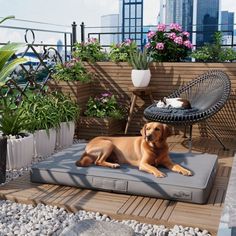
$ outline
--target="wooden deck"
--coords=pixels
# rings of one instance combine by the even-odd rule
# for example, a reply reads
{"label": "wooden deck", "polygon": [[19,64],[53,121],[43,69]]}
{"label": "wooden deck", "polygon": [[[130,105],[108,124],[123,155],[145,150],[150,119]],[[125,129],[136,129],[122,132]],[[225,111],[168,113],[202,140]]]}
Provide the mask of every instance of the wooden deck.
{"label": "wooden deck", "polygon": [[[82,209],[89,211],[98,211],[120,220],[125,219],[134,219],[143,222],[155,224],[163,224],[167,226],[171,226],[178,224],[185,226],[191,226],[209,230],[214,235],[217,231],[231,169],[233,157],[236,145],[235,142],[228,140],[227,143],[228,151],[223,151],[215,140],[207,139],[203,139],[195,138],[193,145],[193,152],[200,152],[217,153],[219,157],[219,167],[212,191],[207,204],[203,205],[193,204],[146,197],[128,195],[82,189],[55,185],[30,183],[29,174],[12,181],[4,186],[0,187],[0,198],[12,200],[17,202],[34,204],[41,203],[55,205],[63,207],[69,211],[75,212]],[[173,136],[169,141],[171,151],[186,151],[183,140],[180,136]]]}

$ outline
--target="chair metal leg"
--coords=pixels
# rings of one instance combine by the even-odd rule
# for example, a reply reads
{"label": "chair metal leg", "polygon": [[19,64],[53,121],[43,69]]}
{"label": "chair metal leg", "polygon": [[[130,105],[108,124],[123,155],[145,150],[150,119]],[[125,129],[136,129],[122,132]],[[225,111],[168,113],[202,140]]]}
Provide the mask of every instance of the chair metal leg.
{"label": "chair metal leg", "polygon": [[205,121],[207,126],[208,126],[211,131],[217,140],[221,145],[223,148],[223,150],[227,150],[227,149],[223,143],[219,138],[214,130],[210,124],[206,121]]}
{"label": "chair metal leg", "polygon": [[189,153],[193,152],[192,151],[192,125],[189,125]]}

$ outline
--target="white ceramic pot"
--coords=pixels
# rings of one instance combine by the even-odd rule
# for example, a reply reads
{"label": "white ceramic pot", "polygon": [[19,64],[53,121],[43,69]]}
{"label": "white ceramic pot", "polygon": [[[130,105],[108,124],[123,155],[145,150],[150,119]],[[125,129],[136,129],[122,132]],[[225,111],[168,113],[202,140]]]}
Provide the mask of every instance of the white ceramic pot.
{"label": "white ceramic pot", "polygon": [[131,73],[131,77],[134,87],[147,87],[149,84],[150,83],[151,73],[149,69],[147,70],[137,70],[133,69]]}
{"label": "white ceramic pot", "polygon": [[45,157],[50,155],[55,151],[56,141],[56,130],[54,129],[49,129],[49,134],[47,134],[46,130],[41,130],[35,131],[34,136],[34,156],[37,157]]}
{"label": "white ceramic pot", "polygon": [[26,167],[31,164],[33,158],[34,152],[34,139],[32,134],[27,134],[28,136],[21,138],[18,139],[14,138],[9,138],[7,141],[7,146],[8,144],[7,151],[7,163],[6,168],[9,169],[19,169],[23,167]]}
{"label": "white ceramic pot", "polygon": [[65,148],[71,146],[73,143],[74,134],[75,130],[75,122],[73,121],[69,122],[62,122],[59,129],[57,129],[56,140],[56,148],[61,149],[61,148]]}

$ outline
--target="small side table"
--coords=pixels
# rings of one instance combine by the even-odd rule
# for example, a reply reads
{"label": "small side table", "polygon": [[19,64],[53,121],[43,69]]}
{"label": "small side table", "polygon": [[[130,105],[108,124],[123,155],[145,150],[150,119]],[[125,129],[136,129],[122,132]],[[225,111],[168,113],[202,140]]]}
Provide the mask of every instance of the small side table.
{"label": "small side table", "polygon": [[154,102],[153,95],[152,97],[152,92],[153,88],[151,87],[145,87],[141,88],[133,87],[128,87],[128,89],[131,93],[132,91],[131,102],[130,109],[129,111],[128,118],[125,129],[125,134],[127,134],[128,128],[130,124],[132,117],[133,112],[136,102],[138,96],[149,96],[150,99],[152,103]]}

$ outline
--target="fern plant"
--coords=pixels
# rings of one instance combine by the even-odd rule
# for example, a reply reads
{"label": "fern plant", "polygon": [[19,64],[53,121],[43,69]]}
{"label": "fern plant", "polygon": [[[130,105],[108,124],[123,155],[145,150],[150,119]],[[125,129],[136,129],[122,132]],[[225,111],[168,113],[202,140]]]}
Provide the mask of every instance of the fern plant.
{"label": "fern plant", "polygon": [[130,63],[134,69],[139,70],[145,70],[149,69],[149,67],[151,62],[151,58],[147,53],[146,49],[144,49],[143,53],[142,51],[138,51],[130,53]]}

